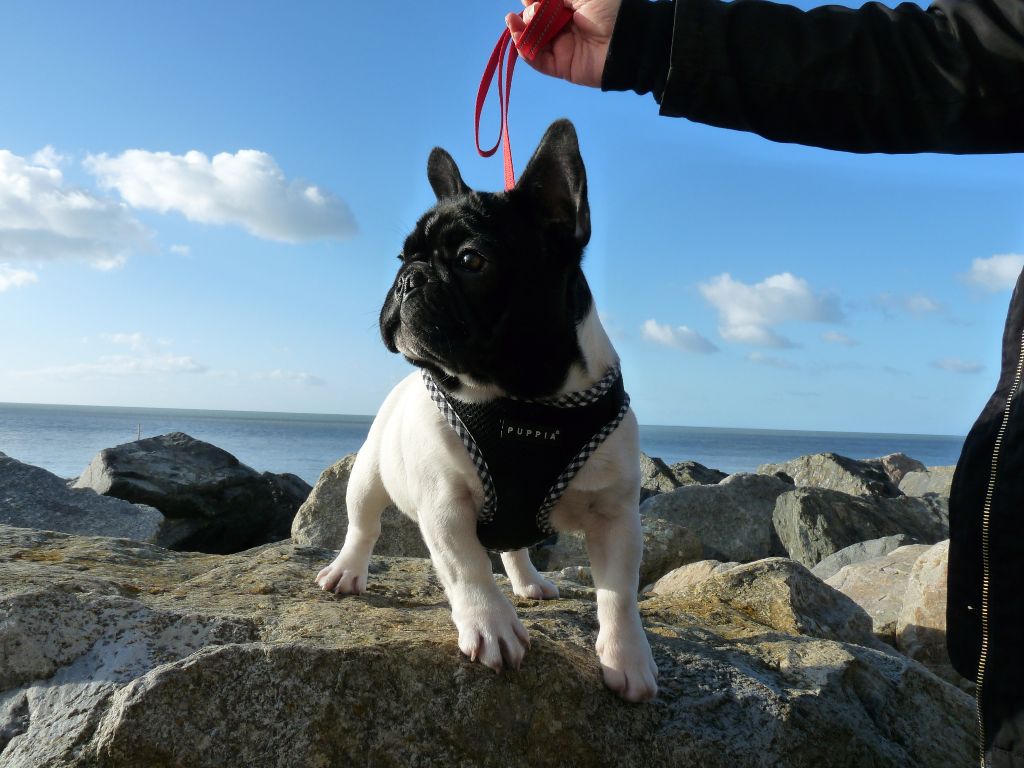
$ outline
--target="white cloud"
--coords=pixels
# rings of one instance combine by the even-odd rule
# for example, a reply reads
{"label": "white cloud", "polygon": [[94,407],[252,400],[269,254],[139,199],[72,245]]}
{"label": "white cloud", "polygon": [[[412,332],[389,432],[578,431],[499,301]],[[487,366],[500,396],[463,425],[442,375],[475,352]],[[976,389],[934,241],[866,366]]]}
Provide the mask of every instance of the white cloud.
{"label": "white cloud", "polygon": [[1018,276],[1024,268],[1024,254],[1011,254],[994,255],[988,258],[976,258],[972,260],[971,269],[963,278],[968,282],[993,292],[1014,289]]}
{"label": "white cloud", "polygon": [[194,149],[182,155],[134,149],[113,157],[103,154],[87,157],[84,164],[104,188],[115,188],[132,207],[162,212],[178,211],[191,221],[215,224],[234,224],[257,236],[274,240],[294,242],[323,238],[344,238],[356,233],[355,220],[346,203],[326,190],[301,180],[288,180],[272,156],[262,151],[242,149],[235,153],[220,153],[210,158]]}
{"label": "white cloud", "polygon": [[290,372],[276,369],[268,373],[258,373],[254,377],[261,380],[280,381],[298,383],[309,386],[322,386],[326,384],[324,380],[314,375],[303,372]]}
{"label": "white cloud", "polygon": [[983,370],[984,366],[981,362],[965,361],[955,358],[946,358],[937,360],[932,363],[933,367],[952,372],[970,374],[977,373]]}
{"label": "white cloud", "polygon": [[7,264],[0,264],[0,293],[12,288],[16,288],[39,281],[36,273],[27,270],[15,268]]}
{"label": "white cloud", "polygon": [[760,352],[754,352],[748,354],[748,360],[753,363],[760,365],[782,369],[791,370],[798,368],[796,364],[791,361],[778,357],[766,355]]}
{"label": "white cloud", "polygon": [[705,354],[717,351],[717,347],[697,331],[691,329],[686,326],[678,326],[674,328],[667,324],[660,324],[654,319],[649,319],[642,325],[642,338],[666,346],[693,353]]}
{"label": "white cloud", "polygon": [[845,334],[834,331],[827,331],[821,334],[822,340],[828,343],[841,345],[851,347],[860,345],[859,341],[850,337]]}
{"label": "white cloud", "polygon": [[719,333],[725,340],[769,347],[783,348],[795,346],[791,341],[774,330],[774,326],[791,321],[814,322],[835,322],[842,319],[842,312],[835,296],[813,293],[808,282],[789,273],[775,274],[756,284],[746,284],[733,279],[730,274],[725,273],[698,287],[705,299],[715,307],[719,315]]}
{"label": "white cloud", "polygon": [[31,162],[36,165],[52,169],[58,168],[67,161],[66,156],[60,154],[50,145],[48,145],[34,153],[31,157]]}
{"label": "white cloud", "polygon": [[34,154],[31,160],[14,154],[7,150],[0,150],[0,258],[7,261],[22,260],[40,261],[66,257],[86,259],[101,269],[121,264],[131,253],[147,246],[148,234],[124,204],[97,196],[88,191],[65,183],[62,172],[56,167],[58,157],[51,147]]}
{"label": "white cloud", "polygon": [[178,244],[174,244],[169,247],[169,251],[175,255],[184,256],[189,256],[191,253],[191,248],[187,245]]}

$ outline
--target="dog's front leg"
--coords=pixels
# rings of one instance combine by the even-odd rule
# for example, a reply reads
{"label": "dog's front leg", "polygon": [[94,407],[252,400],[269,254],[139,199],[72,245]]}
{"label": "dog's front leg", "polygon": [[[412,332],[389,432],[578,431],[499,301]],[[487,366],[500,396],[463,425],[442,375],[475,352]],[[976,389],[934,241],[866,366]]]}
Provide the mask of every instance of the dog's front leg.
{"label": "dog's front leg", "polygon": [[615,511],[607,515],[597,515],[585,530],[586,540],[597,597],[599,631],[596,646],[606,686],[620,694],[626,701],[637,702],[653,698],[657,692],[657,670],[637,607],[637,594],[643,542],[639,516],[634,508]]}
{"label": "dog's front leg", "polygon": [[452,608],[452,617],[458,631],[458,644],[462,653],[497,671],[505,666],[518,669],[529,646],[529,635],[517,616],[514,608],[495,583],[489,559],[476,534],[476,511],[469,498],[458,501],[442,501],[419,513],[420,527],[434,565]]}

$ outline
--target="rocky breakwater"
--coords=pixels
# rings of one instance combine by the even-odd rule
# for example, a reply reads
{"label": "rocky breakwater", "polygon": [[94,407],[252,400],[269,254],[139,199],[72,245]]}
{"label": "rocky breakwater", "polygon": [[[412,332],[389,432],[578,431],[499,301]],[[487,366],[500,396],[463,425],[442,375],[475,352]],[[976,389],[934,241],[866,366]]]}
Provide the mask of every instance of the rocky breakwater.
{"label": "rocky breakwater", "polygon": [[465,766],[682,766],[772,768],[823,765],[839,768],[967,765],[974,757],[972,699],[876,640],[864,610],[793,561],[777,558],[732,567],[690,586],[640,598],[641,612],[661,675],[657,701],[629,706],[604,689],[593,648],[597,629],[593,591],[555,575],[563,599],[538,602],[511,597],[533,640],[522,669],[497,674],[460,656],[443,594],[425,559],[373,557],[369,590],[361,597],[339,597],[317,590],[311,578],[333,553],[281,542],[233,555],[177,553],[139,542],[0,527],[0,764],[14,768],[98,766],[259,766],[438,765]]}
{"label": "rocky breakwater", "polygon": [[175,432],[102,450],[73,485],[78,489],[90,489],[102,495],[157,508],[165,518],[155,542],[171,549],[214,553],[229,553],[289,537],[294,514],[310,493],[311,487],[295,475],[255,471],[224,450],[180,432]]}

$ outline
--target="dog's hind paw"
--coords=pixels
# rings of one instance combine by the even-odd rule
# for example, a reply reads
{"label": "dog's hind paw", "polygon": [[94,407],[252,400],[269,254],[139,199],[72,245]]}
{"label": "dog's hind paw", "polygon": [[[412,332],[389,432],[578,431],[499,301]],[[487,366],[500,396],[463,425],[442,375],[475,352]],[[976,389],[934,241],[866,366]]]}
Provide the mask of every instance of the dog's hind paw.
{"label": "dog's hind paw", "polygon": [[559,591],[557,586],[549,580],[537,574],[536,578],[523,582],[518,582],[513,579],[512,582],[513,591],[517,596],[535,600],[554,599],[559,597]]}
{"label": "dog's hind paw", "polygon": [[339,556],[336,560],[319,572],[316,578],[316,583],[323,591],[332,591],[338,594],[363,594],[366,590],[368,579],[368,564],[362,564],[350,563]]}

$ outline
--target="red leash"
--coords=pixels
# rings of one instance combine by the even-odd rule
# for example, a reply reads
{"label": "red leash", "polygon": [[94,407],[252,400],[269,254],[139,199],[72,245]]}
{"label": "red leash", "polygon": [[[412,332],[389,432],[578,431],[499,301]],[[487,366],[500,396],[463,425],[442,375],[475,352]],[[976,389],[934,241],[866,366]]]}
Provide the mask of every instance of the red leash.
{"label": "red leash", "polygon": [[[475,136],[478,153],[484,157],[491,157],[501,144],[503,150],[505,189],[510,190],[516,185],[511,152],[508,124],[509,100],[515,62],[520,54],[530,61],[552,40],[573,17],[573,11],[565,6],[562,0],[541,0],[539,9],[526,27],[517,46],[512,44],[511,33],[506,29],[500,37],[486,66],[477,95],[475,113]],[[499,136],[494,146],[487,150],[481,149],[479,134],[481,112],[497,71],[500,115]]]}

